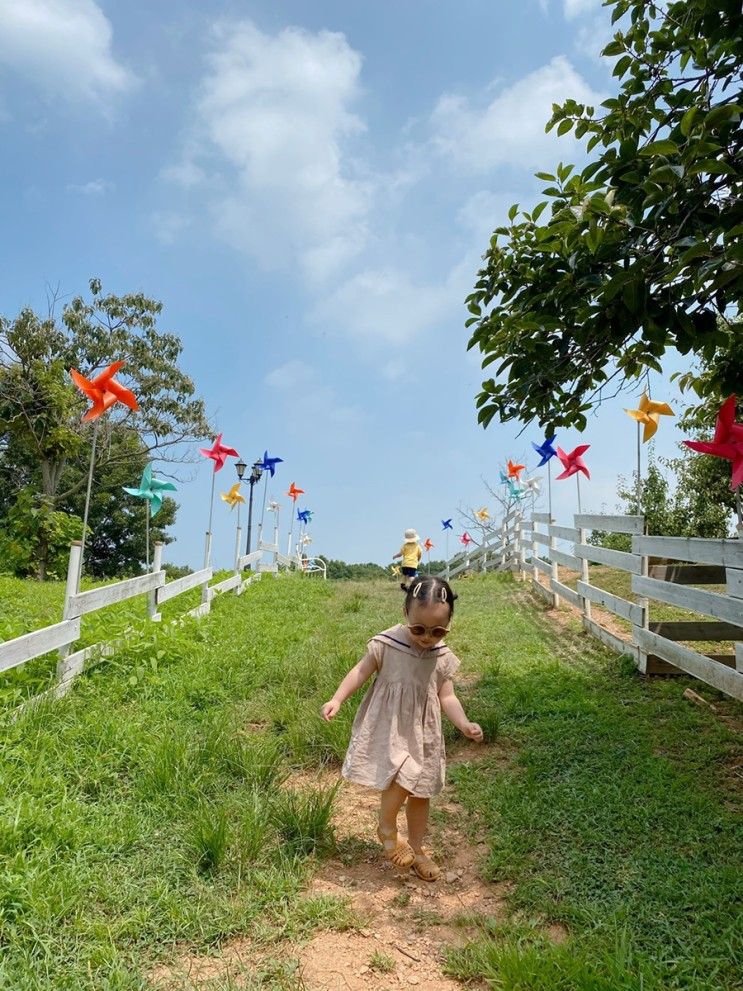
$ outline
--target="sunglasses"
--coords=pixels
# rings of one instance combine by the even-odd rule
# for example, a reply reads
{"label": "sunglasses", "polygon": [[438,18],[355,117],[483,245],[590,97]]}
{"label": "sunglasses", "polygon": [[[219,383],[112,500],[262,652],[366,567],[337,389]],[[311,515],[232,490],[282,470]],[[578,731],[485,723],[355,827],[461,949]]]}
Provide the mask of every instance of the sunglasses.
{"label": "sunglasses", "polygon": [[428,627],[418,624],[407,624],[407,628],[414,637],[421,638],[425,636],[431,636],[438,640],[443,638],[446,634],[450,632],[450,628],[438,626],[432,627]]}

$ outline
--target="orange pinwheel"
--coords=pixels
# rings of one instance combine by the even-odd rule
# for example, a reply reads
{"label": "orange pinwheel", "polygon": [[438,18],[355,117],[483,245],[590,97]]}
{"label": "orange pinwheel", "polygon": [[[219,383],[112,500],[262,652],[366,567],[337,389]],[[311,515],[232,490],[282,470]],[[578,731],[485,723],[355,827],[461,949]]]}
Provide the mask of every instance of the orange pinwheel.
{"label": "orange pinwheel", "polygon": [[518,482],[521,472],[525,469],[525,465],[514,464],[511,459],[508,459],[507,464],[507,474],[509,478],[515,478]]}
{"label": "orange pinwheel", "polygon": [[432,541],[428,537],[424,543],[424,547],[426,551],[430,551],[435,546]]}
{"label": "orange pinwheel", "polygon": [[292,482],[288,491],[287,494],[296,504],[297,497],[301,494],[305,494],[305,490],[296,487],[294,482]]}
{"label": "orange pinwheel", "polygon": [[99,417],[117,402],[121,402],[135,412],[140,408],[133,392],[120,384],[113,377],[124,365],[125,361],[116,361],[93,379],[87,379],[75,369],[70,369],[70,376],[75,385],[92,401],[93,405],[82,418],[83,422],[93,420]]}
{"label": "orange pinwheel", "polygon": [[667,403],[650,400],[645,390],[640,400],[638,410],[625,409],[625,412],[636,421],[644,425],[643,436],[643,443],[649,441],[654,435],[658,428],[660,415],[675,415],[672,409]]}

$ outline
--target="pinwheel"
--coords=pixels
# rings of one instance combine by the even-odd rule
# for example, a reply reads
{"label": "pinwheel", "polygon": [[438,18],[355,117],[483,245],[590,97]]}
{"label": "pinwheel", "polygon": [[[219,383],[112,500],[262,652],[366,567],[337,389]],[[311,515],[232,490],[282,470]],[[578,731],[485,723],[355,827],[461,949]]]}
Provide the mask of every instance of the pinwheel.
{"label": "pinwheel", "polygon": [[93,379],[88,379],[74,369],[70,369],[69,374],[75,385],[92,401],[93,405],[82,418],[83,422],[95,420],[118,401],[135,411],[139,409],[138,403],[134,393],[117,382],[113,377],[124,365],[125,361],[118,361],[113,363]]}
{"label": "pinwheel", "polygon": [[205,457],[214,461],[213,473],[215,473],[223,468],[226,462],[228,456],[239,457],[238,453],[234,448],[221,444],[222,433],[219,433],[215,439],[212,448],[200,448],[200,453]]}
{"label": "pinwheel", "polygon": [[209,523],[206,536],[205,557],[205,568],[209,567],[211,554],[211,546],[215,481],[216,473],[223,468],[229,456],[239,457],[238,452],[233,448],[222,444],[222,433],[220,432],[216,437],[211,448],[199,448],[200,453],[206,458],[211,459],[214,463],[211,486],[210,500]]}
{"label": "pinwheel", "polygon": [[[287,493],[286,493],[292,500],[295,507],[299,494],[305,494],[305,490],[297,487],[294,482],[292,482]],[[288,542],[287,556],[291,556],[291,549],[293,538],[294,520],[294,515],[293,511],[290,515],[291,521]]]}
{"label": "pinwheel", "polygon": [[521,472],[525,469],[525,465],[514,464],[512,460],[508,458],[507,465],[507,474],[509,479],[515,479],[519,482]]}
{"label": "pinwheel", "polygon": [[297,520],[305,524],[311,521],[311,514],[309,510],[299,510],[297,513]]}
{"label": "pinwheel", "polygon": [[459,538],[460,542],[467,548],[470,544],[474,542],[470,535],[465,531]]}
{"label": "pinwheel", "polygon": [[452,518],[441,521],[443,530],[453,530]]}
{"label": "pinwheel", "polygon": [[263,503],[261,517],[259,527],[259,543],[263,540],[263,534],[264,520],[266,508],[268,474],[273,478],[275,476],[276,464],[283,463],[283,459],[279,457],[270,457],[266,448],[262,461],[259,462],[259,466],[264,474],[265,477]]}
{"label": "pinwheel", "polygon": [[280,504],[275,500],[270,500],[267,504],[267,509],[268,511],[276,513],[280,511]]}
{"label": "pinwheel", "polygon": [[449,577],[449,532],[453,530],[452,518],[441,519],[442,529],[446,534],[445,539],[446,569],[446,576]]}
{"label": "pinwheel", "polygon": [[743,525],[743,513],[741,509],[741,500],[740,487],[743,482],[743,424],[735,422],[736,396],[731,394],[719,409],[716,419],[714,435],[712,441],[697,441],[685,440],[683,443],[692,450],[701,453],[723,458],[731,462],[731,488],[736,491],[736,505],[739,528]]}
{"label": "pinwheel", "polygon": [[552,518],[551,478],[551,459],[557,456],[557,452],[553,446],[557,435],[553,435],[550,437],[545,436],[544,441],[539,445],[532,441],[532,446],[536,452],[540,455],[540,460],[537,467],[541,467],[546,464],[548,468],[548,505],[550,518]]}
{"label": "pinwheel", "polygon": [[390,568],[392,577],[395,578],[400,577],[401,573],[400,566],[396,565],[391,565]]}
{"label": "pinwheel", "polygon": [[139,488],[123,487],[123,490],[134,497],[144,499],[146,503],[146,558],[148,572],[150,567],[149,539],[150,523],[150,517],[154,517],[161,508],[164,500],[163,491],[176,491],[176,486],[171,482],[162,481],[152,477],[152,465],[148,464],[145,468],[141,477]]}
{"label": "pinwheel", "polygon": [[423,546],[426,551],[428,555],[428,572],[430,575],[430,553],[431,549],[435,546],[430,538],[426,538]]}
{"label": "pinwheel", "polygon": [[488,509],[485,507],[483,507],[474,513],[476,517],[482,524],[490,520],[490,515]]}
{"label": "pinwheel", "polygon": [[85,546],[98,430],[98,418],[118,401],[135,411],[140,408],[134,393],[117,382],[113,377],[126,363],[118,360],[110,365],[93,379],[88,379],[74,369],[69,370],[71,379],[78,389],[92,401],[92,405],[82,418],[83,422],[95,420],[92,439],[86,496],[84,507],[83,524],[78,581],[83,567]]}
{"label": "pinwheel", "polygon": [[221,499],[230,506],[231,510],[238,506],[238,512],[240,504],[245,504],[246,501],[243,495],[239,492],[241,483],[238,480],[227,493],[221,493]]}
{"label": "pinwheel", "polygon": [[518,501],[519,501],[525,497],[525,491],[520,484],[516,483],[513,479],[508,479],[508,489],[510,497]]}
{"label": "pinwheel", "polygon": [[499,478],[501,483],[507,486],[510,480],[507,473],[501,470],[499,473]]}
{"label": "pinwheel", "polygon": [[524,479],[522,483],[524,493],[531,493],[532,499],[532,513],[534,512],[535,508],[536,495],[540,492],[540,482],[543,476],[531,476],[531,477]]}
{"label": "pinwheel", "polygon": [[658,428],[660,416],[665,415],[674,416],[673,410],[667,403],[650,400],[646,391],[644,391],[640,400],[638,409],[633,410],[625,408],[625,412],[632,418],[637,421],[637,482],[636,487],[637,513],[641,513],[641,446],[640,427],[643,426],[642,443],[648,442],[655,434]]}
{"label": "pinwheel", "polygon": [[560,475],[556,476],[556,480],[561,480],[575,475],[576,479],[578,500],[578,512],[581,513],[580,482],[579,484],[580,473],[584,473],[586,477],[590,479],[590,473],[581,456],[589,449],[590,445],[580,445],[568,454],[559,447],[557,449],[557,455],[563,466],[564,470]]}

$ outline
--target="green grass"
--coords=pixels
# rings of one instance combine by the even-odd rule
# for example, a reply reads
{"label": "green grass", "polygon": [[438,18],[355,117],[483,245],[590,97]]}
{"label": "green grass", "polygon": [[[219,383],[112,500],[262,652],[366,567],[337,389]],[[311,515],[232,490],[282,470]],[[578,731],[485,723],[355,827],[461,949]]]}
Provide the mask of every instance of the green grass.
{"label": "green grass", "polygon": [[[37,709],[0,729],[0,983],[1,991],[145,991],[152,966],[183,951],[218,952],[220,942],[240,933],[277,957],[248,973],[246,988],[298,988],[295,969],[278,941],[307,939],[317,928],[354,925],[345,902],[304,894],[315,863],[334,844],[329,818],[333,795],[313,787],[290,788],[289,772],[339,764],[346,747],[357,698],[327,725],[317,711],[359,656],[367,637],[397,621],[402,596],[390,583],[324,583],[294,578],[258,582],[244,595],[217,598],[210,618],[134,631],[123,650],[82,677],[62,704]],[[472,680],[463,694],[470,717],[482,722],[495,746],[484,761],[457,765],[450,774],[473,831],[488,838],[487,878],[512,881],[508,920],[478,918],[479,935],[447,959],[451,973],[506,991],[636,991],[732,991],[742,968],[739,928],[741,842],[731,770],[736,741],[728,724],[680,699],[688,679],[646,681],[586,637],[553,623],[540,605],[508,578],[485,576],[462,581],[451,643]],[[569,936],[560,946],[549,941],[546,923],[562,923]],[[694,683],[710,699],[717,694]],[[726,703],[729,717],[741,709]]]}

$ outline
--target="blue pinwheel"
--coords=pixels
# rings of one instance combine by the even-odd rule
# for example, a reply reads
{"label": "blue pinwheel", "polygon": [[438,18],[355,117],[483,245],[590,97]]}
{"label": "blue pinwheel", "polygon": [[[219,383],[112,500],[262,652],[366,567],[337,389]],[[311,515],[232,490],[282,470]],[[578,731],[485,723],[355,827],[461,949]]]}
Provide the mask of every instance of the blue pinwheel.
{"label": "blue pinwheel", "polygon": [[453,530],[452,518],[441,521],[443,530]]}
{"label": "blue pinwheel", "polygon": [[152,478],[152,465],[148,464],[145,468],[142,475],[139,488],[123,487],[125,492],[138,498],[148,500],[150,515],[154,517],[161,508],[164,500],[163,491],[176,491],[176,486],[172,483]]}
{"label": "blue pinwheel", "polygon": [[541,445],[532,442],[532,446],[536,452],[540,455],[541,459],[537,467],[541,467],[550,461],[551,458],[557,456],[557,452],[553,445],[556,438],[556,434],[551,437],[546,437]]}
{"label": "blue pinwheel", "polygon": [[551,482],[551,459],[557,456],[557,451],[553,445],[557,435],[553,435],[549,437],[546,436],[542,444],[538,445],[532,441],[532,447],[542,457],[537,467],[541,467],[546,464],[548,468],[548,491],[549,513],[551,519],[552,513]]}
{"label": "blue pinwheel", "polygon": [[518,500],[523,499],[526,493],[524,489],[510,478],[507,483],[510,496]]}
{"label": "blue pinwheel", "polygon": [[297,513],[297,518],[301,523],[306,524],[310,522],[312,518],[312,512],[308,509],[303,510],[299,510]]}
{"label": "blue pinwheel", "polygon": [[260,468],[264,471],[269,471],[272,478],[275,476],[275,466],[279,463],[283,463],[283,459],[279,457],[269,457],[267,449],[260,464]]}
{"label": "blue pinwheel", "polygon": [[500,480],[502,484],[508,485],[511,481],[507,473],[501,470],[499,474]]}

